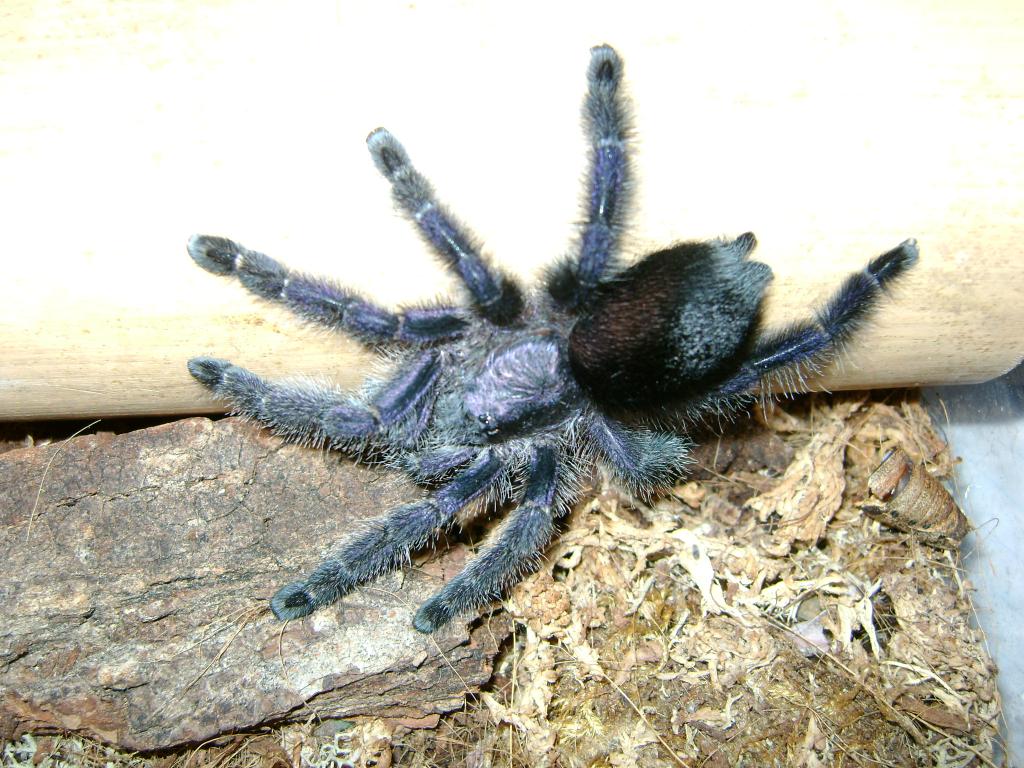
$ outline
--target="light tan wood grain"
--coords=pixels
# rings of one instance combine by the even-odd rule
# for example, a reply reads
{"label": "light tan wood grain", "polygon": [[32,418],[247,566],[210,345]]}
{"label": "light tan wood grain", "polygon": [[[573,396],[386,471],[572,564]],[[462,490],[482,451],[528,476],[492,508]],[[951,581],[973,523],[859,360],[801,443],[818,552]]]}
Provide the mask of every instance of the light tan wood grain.
{"label": "light tan wood grain", "polygon": [[843,387],[980,381],[1009,369],[1024,356],[1024,217],[1024,6],[1013,2],[941,3],[634,4],[577,2],[560,4],[181,2],[44,2],[9,0],[0,9],[0,196],[4,238],[0,311],[0,419],[195,412],[217,408],[185,371],[184,362],[197,353],[229,358],[268,375],[317,371],[351,386],[360,381],[370,359],[348,340],[304,327],[277,308],[261,306],[234,283],[202,272],[187,257],[183,245],[193,231],[227,235],[298,268],[332,275],[387,304],[421,301],[454,288],[407,224],[396,215],[362,143],[369,129],[386,124],[498,261],[527,278],[567,249],[574,232],[585,149],[578,118],[589,45],[610,41],[624,56],[636,123],[636,205],[630,254],[682,239],[757,232],[760,258],[776,271],[766,318],[772,324],[802,316],[846,274],[907,237],[919,238],[922,259],[823,383]]}

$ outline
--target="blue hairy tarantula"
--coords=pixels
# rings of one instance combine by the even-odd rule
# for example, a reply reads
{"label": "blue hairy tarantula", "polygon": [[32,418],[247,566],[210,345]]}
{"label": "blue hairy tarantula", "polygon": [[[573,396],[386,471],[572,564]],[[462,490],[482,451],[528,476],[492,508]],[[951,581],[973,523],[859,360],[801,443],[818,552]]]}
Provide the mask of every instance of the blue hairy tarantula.
{"label": "blue hairy tarantula", "polygon": [[199,356],[188,363],[192,375],[244,415],[268,425],[283,436],[386,461],[432,489],[432,495],[395,508],[348,537],[304,579],[283,587],[270,602],[279,620],[302,617],[339,599],[354,587],[400,566],[469,508],[513,502],[515,508],[481,553],[416,612],[414,628],[427,633],[499,596],[539,559],[560,517],[577,497],[579,478],[597,462],[637,495],[671,484],[685,471],[691,446],[684,429],[696,416],[734,406],[765,381],[813,366],[832,355],[874,309],[884,288],[917,260],[916,242],[908,240],[848,277],[829,300],[808,318],[773,333],[761,333],[758,313],[772,273],[767,265],[748,259],[756,244],[754,236],[674,244],[625,267],[618,250],[629,198],[628,121],[620,87],[623,62],[610,46],[592,49],[584,114],[591,151],[581,233],[570,255],[551,265],[537,289],[527,291],[483,257],[473,237],[440,203],[399,142],[383,128],[370,133],[367,143],[374,162],[390,183],[395,200],[443,262],[464,283],[469,305],[440,304],[389,311],[330,281],[292,271],[267,256],[220,237],[194,236],[187,247],[193,260],[212,273],[234,274],[255,294],[281,303],[309,321],[346,332],[391,354],[392,372],[352,394],[306,380],[272,383],[225,360]]}

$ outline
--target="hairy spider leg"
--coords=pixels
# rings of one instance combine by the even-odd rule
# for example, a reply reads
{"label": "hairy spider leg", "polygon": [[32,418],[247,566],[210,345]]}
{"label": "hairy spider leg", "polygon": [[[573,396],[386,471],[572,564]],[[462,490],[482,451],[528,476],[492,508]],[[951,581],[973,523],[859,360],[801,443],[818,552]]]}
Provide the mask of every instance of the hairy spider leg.
{"label": "hairy spider leg", "polygon": [[403,367],[377,391],[368,405],[339,405],[323,415],[324,428],[329,437],[336,439],[351,438],[369,438],[384,428],[396,424],[423,403],[436,382],[441,370],[439,353],[433,349],[421,354]]}
{"label": "hairy spider leg", "polygon": [[426,482],[437,481],[456,469],[468,463],[479,453],[479,447],[457,445],[412,452],[406,456],[402,462],[403,469],[414,479],[419,482]]}
{"label": "hairy spider leg", "polygon": [[[364,406],[354,405],[349,397],[333,388],[307,381],[269,382],[253,373],[228,361],[207,357],[199,357],[189,360],[188,367],[193,376],[220,397],[229,400],[237,412],[265,424],[290,439],[350,447],[377,434],[382,428],[394,425],[424,406],[440,371],[439,353],[429,349],[404,366],[376,392],[370,403]],[[416,419],[411,429],[421,429],[422,419]]]}
{"label": "hairy spider leg", "polygon": [[229,239],[195,234],[189,241],[188,250],[193,260],[200,266],[213,273],[222,275],[235,274],[246,288],[260,297],[279,302],[307,321],[346,333],[365,343],[374,344],[392,341],[422,344],[454,338],[462,333],[468,322],[465,311],[459,307],[439,305],[408,308],[395,312],[384,309],[327,279],[293,271],[264,254],[250,250]]}
{"label": "hairy spider leg", "polygon": [[849,276],[839,288],[817,312],[815,320],[799,322],[787,328],[760,339],[740,369],[719,386],[713,394],[727,396],[746,392],[774,373],[808,364],[812,366],[826,358],[847,340],[875,307],[887,285],[901,275],[917,261],[918,249],[916,241],[910,238],[893,249],[873,259],[864,270]]}
{"label": "hairy spider leg", "polygon": [[549,292],[560,305],[570,309],[578,308],[597,285],[615,266],[614,262],[626,213],[629,176],[627,141],[630,130],[625,103],[618,92],[623,70],[622,60],[610,46],[603,45],[591,49],[591,59],[587,74],[588,90],[584,103],[584,123],[591,145],[585,204],[585,219],[576,259],[563,262],[555,267],[548,279]]}
{"label": "hairy spider leg", "polygon": [[604,45],[592,49],[587,77],[589,86],[584,108],[585,122],[591,143],[587,213],[579,258],[578,279],[584,291],[592,290],[605,274],[618,244],[618,236],[624,216],[624,197],[628,174],[626,143],[628,128],[624,104],[618,93],[623,68],[621,59],[611,47]]}
{"label": "hairy spider leg", "polygon": [[487,320],[498,325],[505,325],[517,320],[523,307],[523,295],[516,282],[487,263],[474,244],[470,235],[437,201],[432,187],[425,177],[413,166],[405,149],[388,130],[378,128],[367,137],[367,144],[376,166],[391,184],[393,197],[398,207],[408,215],[448,268],[458,275],[469,292],[478,311]]}
{"label": "hairy spider leg", "polygon": [[692,443],[679,435],[642,428],[628,428],[619,423],[595,413],[589,420],[587,427],[588,433],[613,472],[632,492],[645,497],[655,489],[673,483],[693,460],[691,456]]}
{"label": "hairy spider leg", "polygon": [[479,498],[496,483],[505,466],[492,450],[484,450],[471,465],[435,493],[433,497],[397,507],[381,518],[368,522],[363,530],[325,559],[306,579],[283,587],[271,600],[271,608],[277,618],[283,620],[300,618],[335,601],[358,585],[408,563],[410,551],[429,544],[439,531],[449,525],[460,510]]}
{"label": "hairy spider leg", "polygon": [[558,482],[558,453],[553,446],[544,445],[533,448],[524,490],[518,506],[481,553],[462,571],[419,608],[412,623],[419,632],[431,633],[457,615],[473,610],[500,597],[506,587],[519,581],[523,573],[535,567],[544,548],[550,540],[554,531],[555,498]]}

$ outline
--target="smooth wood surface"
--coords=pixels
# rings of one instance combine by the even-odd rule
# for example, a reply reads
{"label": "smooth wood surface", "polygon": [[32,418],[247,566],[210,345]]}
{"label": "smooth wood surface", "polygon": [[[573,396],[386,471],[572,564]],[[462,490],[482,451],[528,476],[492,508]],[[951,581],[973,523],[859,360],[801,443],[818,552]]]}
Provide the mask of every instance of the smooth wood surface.
{"label": "smooth wood surface", "polygon": [[300,269],[333,275],[387,304],[413,302],[453,290],[410,226],[398,217],[363,145],[368,130],[386,124],[496,259],[525,278],[568,249],[577,222],[585,148],[578,118],[590,45],[609,41],[623,54],[636,123],[636,208],[629,252],[638,253],[677,240],[756,232],[759,257],[776,271],[767,315],[771,324],[802,316],[850,271],[911,235],[920,241],[922,260],[823,384],[850,387],[980,381],[1006,371],[1024,356],[1024,54],[1024,7],[1020,3],[806,2],[779,4],[558,4],[182,2],[52,2],[8,0],[0,8],[0,193],[4,238],[0,307],[0,419],[195,412],[218,408],[188,376],[184,362],[196,353],[226,357],[268,375],[317,372],[353,386],[371,359],[346,339],[302,326],[278,308],[262,306],[233,282],[204,273],[191,263],[183,246],[193,231],[226,235]]}

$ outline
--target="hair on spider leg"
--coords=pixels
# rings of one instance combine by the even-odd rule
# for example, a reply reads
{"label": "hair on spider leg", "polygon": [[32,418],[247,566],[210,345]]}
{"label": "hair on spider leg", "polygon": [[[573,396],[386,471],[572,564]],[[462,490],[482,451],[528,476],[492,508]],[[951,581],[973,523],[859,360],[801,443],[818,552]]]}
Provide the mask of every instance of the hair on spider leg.
{"label": "hair on spider leg", "polygon": [[633,130],[622,88],[623,60],[608,44],[591,49],[581,118],[589,146],[580,228],[568,254],[556,259],[535,288],[527,290],[483,256],[476,237],[443,203],[393,134],[380,127],[366,138],[371,158],[391,188],[393,202],[464,289],[466,305],[441,301],[391,311],[328,279],[303,274],[227,238],[195,235],[187,245],[194,262],[215,275],[234,275],[251,293],[283,305],[308,322],[354,336],[386,358],[387,368],[353,393],[310,380],[271,382],[226,360],[203,356],[189,361],[191,375],[239,412],[298,442],[329,446],[351,456],[383,461],[427,488],[427,495],[384,513],[341,539],[309,574],[280,589],[270,602],[278,619],[298,619],[339,599],[360,584],[409,563],[410,553],[429,545],[474,509],[509,508],[508,515],[470,563],[421,607],[412,620],[418,630],[428,633],[497,599],[537,563],[596,464],[639,499],[675,483],[693,464],[695,438],[711,435],[778,386],[786,393],[805,389],[805,376],[829,360],[869,319],[888,288],[914,265],[919,253],[912,239],[874,258],[843,281],[827,300],[780,330],[764,331],[760,313],[772,269],[753,258],[755,235],[675,243],[626,264],[622,251],[632,192],[629,151]]}
{"label": "hair on spider leg", "polygon": [[437,201],[431,184],[413,165],[406,150],[390,132],[378,127],[367,136],[367,146],[378,170],[391,183],[394,203],[407,214],[425,239],[445,264],[460,277],[476,310],[494,325],[505,326],[518,320],[524,308],[522,291],[516,281],[487,264],[474,237]]}

